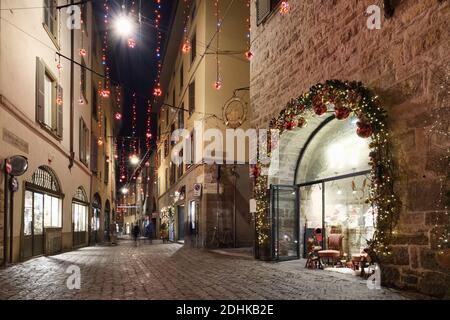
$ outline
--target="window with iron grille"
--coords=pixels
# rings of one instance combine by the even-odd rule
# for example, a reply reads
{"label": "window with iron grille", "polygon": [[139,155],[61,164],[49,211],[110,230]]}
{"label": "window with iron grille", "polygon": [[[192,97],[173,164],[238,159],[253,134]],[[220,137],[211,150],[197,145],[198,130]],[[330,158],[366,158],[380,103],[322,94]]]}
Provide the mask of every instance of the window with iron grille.
{"label": "window with iron grille", "polygon": [[196,54],[197,48],[197,42],[196,33],[194,33],[191,39],[191,64],[195,61],[197,53]]}
{"label": "window with iron grille", "polygon": [[184,129],[185,124],[184,123],[184,102],[181,107],[182,110],[179,110],[178,115],[178,129]]}

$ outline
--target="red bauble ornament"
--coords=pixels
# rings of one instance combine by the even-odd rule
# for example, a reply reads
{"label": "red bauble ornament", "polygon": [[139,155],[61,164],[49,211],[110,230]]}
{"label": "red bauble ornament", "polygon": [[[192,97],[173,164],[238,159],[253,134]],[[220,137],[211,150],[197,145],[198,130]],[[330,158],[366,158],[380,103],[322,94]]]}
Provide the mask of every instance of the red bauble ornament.
{"label": "red bauble ornament", "polygon": [[254,55],[250,50],[245,52],[245,57],[250,61],[253,57]]}
{"label": "red bauble ornament", "polygon": [[327,106],[323,103],[321,102],[317,104],[316,104],[313,109],[316,115],[321,116],[325,114],[328,110]]}
{"label": "red bauble ornament", "polygon": [[182,46],[182,53],[185,54],[189,53],[191,50],[191,45],[189,40],[185,40]]}
{"label": "red bauble ornament", "polygon": [[298,113],[302,113],[304,112],[306,108],[305,105],[301,104],[297,104],[296,109],[297,107],[297,111]]}
{"label": "red bauble ornament", "polygon": [[60,63],[57,64],[57,68],[60,72],[63,68],[63,65]]}
{"label": "red bauble ornament", "polygon": [[335,115],[336,119],[341,120],[346,120],[350,115],[351,111],[349,108],[343,107],[336,107],[335,110]]}
{"label": "red bauble ornament", "polygon": [[115,119],[119,121],[122,119],[122,114],[118,112],[116,112],[115,115]]}
{"label": "red bauble ornament", "polygon": [[369,124],[362,122],[358,122],[357,125],[358,126],[357,131],[357,135],[360,137],[365,139],[370,137],[374,132],[372,126]]}
{"label": "red bauble ornament", "polygon": [[152,138],[152,134],[151,133],[147,133],[146,136],[149,140],[150,139]]}
{"label": "red bauble ornament", "polygon": [[84,49],[80,49],[79,52],[80,56],[85,57],[87,55],[87,51]]}
{"label": "red bauble ornament", "polygon": [[259,177],[261,173],[261,168],[260,170],[259,166],[253,166],[251,169],[251,174],[254,178],[258,178]]}
{"label": "red bauble ornament", "polygon": [[104,98],[109,98],[110,94],[110,91],[108,90],[101,90],[100,95]]}
{"label": "red bauble ornament", "polygon": [[154,90],[154,96],[159,97],[163,96],[162,95],[162,89],[160,87],[156,87]]}
{"label": "red bauble ornament", "polygon": [[221,80],[217,80],[214,84],[214,88],[217,90],[220,90],[221,89],[223,84]]}
{"label": "red bauble ornament", "polygon": [[296,127],[297,123],[295,120],[291,120],[289,121],[288,121],[284,123],[284,127],[285,129],[291,131],[289,130],[293,130]]}
{"label": "red bauble ornament", "polygon": [[97,142],[99,146],[102,146],[104,143],[103,138],[99,138]]}

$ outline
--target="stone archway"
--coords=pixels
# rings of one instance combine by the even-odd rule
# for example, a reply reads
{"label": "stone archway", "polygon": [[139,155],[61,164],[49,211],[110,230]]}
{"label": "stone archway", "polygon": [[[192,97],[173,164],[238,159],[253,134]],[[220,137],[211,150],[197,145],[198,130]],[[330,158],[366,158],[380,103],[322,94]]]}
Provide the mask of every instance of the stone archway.
{"label": "stone archway", "polygon": [[[371,91],[358,82],[347,82],[336,80],[329,80],[322,84],[315,85],[307,92],[298,97],[291,100],[278,116],[270,122],[270,130],[279,130],[281,138],[277,141],[268,141],[268,155],[271,159],[275,158],[278,163],[271,162],[268,166],[260,162],[252,169],[255,180],[255,196],[257,204],[257,210],[255,224],[259,247],[267,249],[271,234],[270,195],[268,191],[271,184],[283,184],[294,185],[295,173],[297,165],[296,159],[304,146],[309,136],[327,119],[326,115],[330,114],[337,120],[346,121],[352,114],[358,118],[356,134],[362,138],[371,138],[370,146],[371,182],[370,196],[367,200],[377,211],[376,231],[373,239],[368,242],[370,253],[374,259],[379,260],[391,254],[389,245],[393,240],[400,210],[399,201],[394,189],[394,173],[392,157],[390,150],[390,138],[386,124],[387,115],[377,98]],[[299,135],[296,131],[300,130],[305,134]]]}

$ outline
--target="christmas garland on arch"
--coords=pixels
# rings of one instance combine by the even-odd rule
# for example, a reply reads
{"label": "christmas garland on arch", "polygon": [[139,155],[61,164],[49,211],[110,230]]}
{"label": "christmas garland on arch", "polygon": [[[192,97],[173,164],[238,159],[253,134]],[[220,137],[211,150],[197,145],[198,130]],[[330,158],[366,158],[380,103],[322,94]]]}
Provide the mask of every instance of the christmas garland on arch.
{"label": "christmas garland on arch", "polygon": [[[378,261],[384,257],[391,254],[390,246],[395,236],[395,229],[400,215],[400,202],[394,191],[394,166],[390,149],[390,137],[386,126],[387,116],[385,110],[381,107],[377,96],[359,82],[345,82],[337,80],[329,80],[324,83],[313,86],[310,90],[299,97],[291,100],[280,114],[270,122],[270,130],[279,130],[280,135],[295,128],[302,128],[308,126],[308,117],[321,117],[330,112],[334,113],[337,120],[345,121],[354,113],[358,118],[356,134],[362,138],[371,138],[370,149],[371,181],[369,197],[367,201],[377,212],[376,229],[373,239],[368,241],[368,251],[372,258]],[[255,198],[257,203],[256,222],[256,230],[259,244],[264,245],[269,239],[270,231],[268,181],[268,177],[261,174],[265,167],[259,159],[257,164],[251,168],[255,181]],[[277,142],[273,142],[269,139],[267,145],[268,157],[271,158],[271,153],[277,146]]]}

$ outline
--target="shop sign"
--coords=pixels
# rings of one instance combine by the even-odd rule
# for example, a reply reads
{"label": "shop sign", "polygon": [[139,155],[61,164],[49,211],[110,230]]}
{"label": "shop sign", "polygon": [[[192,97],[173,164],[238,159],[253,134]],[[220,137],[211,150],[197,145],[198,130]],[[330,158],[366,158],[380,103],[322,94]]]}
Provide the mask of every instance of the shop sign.
{"label": "shop sign", "polygon": [[194,197],[200,197],[202,192],[202,184],[196,183],[198,184],[194,184]]}

